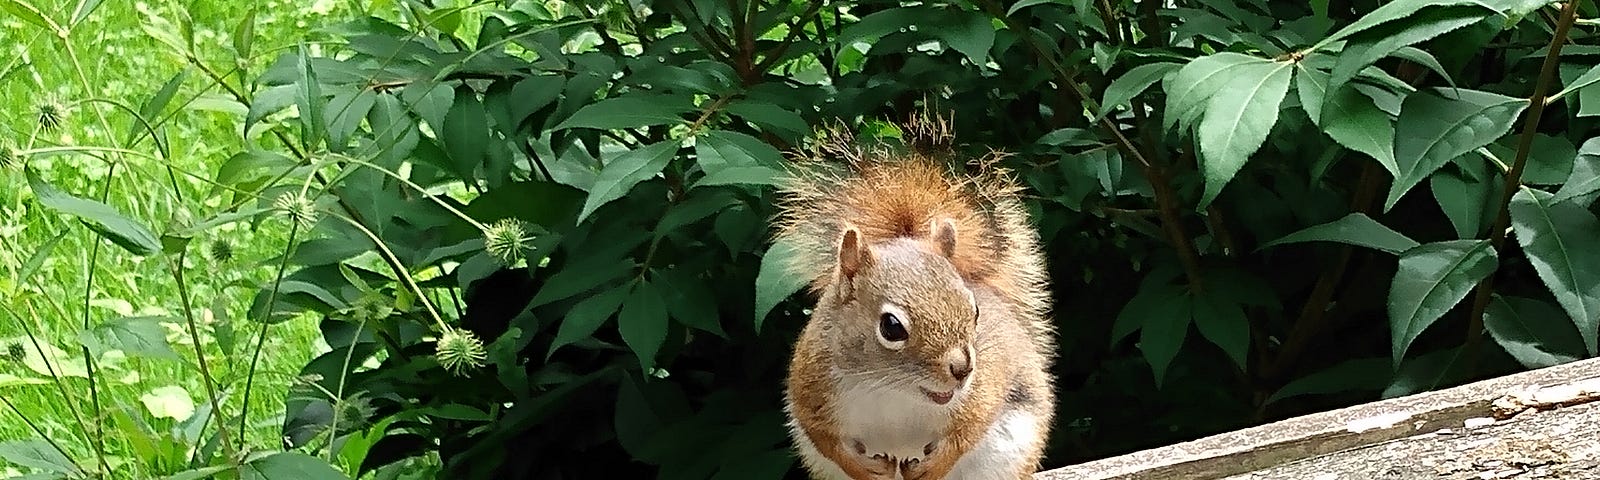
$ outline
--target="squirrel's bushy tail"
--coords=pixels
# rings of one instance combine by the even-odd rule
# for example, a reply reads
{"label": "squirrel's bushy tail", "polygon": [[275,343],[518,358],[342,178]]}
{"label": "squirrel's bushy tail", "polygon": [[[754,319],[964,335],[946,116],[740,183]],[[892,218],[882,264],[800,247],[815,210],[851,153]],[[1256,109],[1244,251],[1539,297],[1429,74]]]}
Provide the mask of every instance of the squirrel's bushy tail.
{"label": "squirrel's bushy tail", "polygon": [[[837,261],[834,250],[847,225],[857,228],[867,245],[899,237],[928,237],[933,218],[950,218],[957,226],[957,246],[952,262],[969,281],[986,284],[1015,303],[1031,324],[1041,328],[1050,305],[1044,261],[1037,233],[1020,198],[1021,188],[997,162],[999,154],[991,154],[969,162],[975,172],[957,172],[935,152],[918,151],[892,152],[885,148],[864,148],[842,129],[829,130],[810,155],[797,156],[781,188],[775,241],[790,245],[795,251],[788,261],[788,273],[806,278],[813,294],[822,290],[833,277]],[[947,123],[923,116],[906,123],[907,143],[938,151],[950,140]]]}

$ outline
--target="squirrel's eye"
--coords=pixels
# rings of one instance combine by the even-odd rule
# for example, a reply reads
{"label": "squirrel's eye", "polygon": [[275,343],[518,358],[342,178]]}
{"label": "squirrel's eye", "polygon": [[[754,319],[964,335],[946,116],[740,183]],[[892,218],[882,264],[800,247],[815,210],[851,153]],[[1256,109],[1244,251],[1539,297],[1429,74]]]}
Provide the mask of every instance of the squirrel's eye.
{"label": "squirrel's eye", "polygon": [[879,329],[882,339],[890,343],[904,342],[908,339],[909,335],[903,322],[894,314],[885,312],[881,315]]}

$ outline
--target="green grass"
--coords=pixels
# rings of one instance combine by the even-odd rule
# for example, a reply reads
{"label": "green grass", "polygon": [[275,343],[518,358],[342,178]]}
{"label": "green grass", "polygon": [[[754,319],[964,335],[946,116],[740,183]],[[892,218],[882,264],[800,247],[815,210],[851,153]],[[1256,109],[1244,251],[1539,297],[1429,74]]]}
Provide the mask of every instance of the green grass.
{"label": "green grass", "polygon": [[[222,411],[237,416],[243,407],[243,393],[260,324],[244,319],[254,288],[228,285],[236,281],[271,282],[276,266],[267,260],[282,253],[288,240],[285,222],[237,223],[206,231],[192,239],[182,270],[188,289],[181,292],[171,266],[177,255],[136,256],[102,238],[74,218],[43,207],[30,189],[22,162],[0,165],[0,348],[0,394],[16,408],[0,407],[0,442],[40,438],[34,427],[64,448],[85,468],[100,468],[92,435],[108,418],[94,416],[95,402],[106,415],[120,408],[162,433],[179,422],[155,414],[173,402],[145,401],[147,395],[175,385],[199,408],[209,401],[181,299],[187,294],[209,371],[219,392],[228,391]],[[180,2],[105,2],[62,38],[5,8],[11,0],[0,0],[0,149],[26,151],[59,147],[102,147],[124,149],[138,153],[27,155],[26,167],[63,192],[103,201],[160,234],[175,225],[207,219],[227,206],[224,197],[211,195],[208,181],[225,160],[246,146],[239,132],[244,109],[207,74],[144,28],[173,32],[150,19],[152,13],[176,24],[184,13],[192,20],[196,59],[220,75],[235,70],[234,36],[248,3],[219,0]],[[284,394],[301,364],[322,350],[314,321],[303,319],[269,327],[250,398],[246,445],[277,449]],[[98,325],[124,316],[165,316],[162,326],[179,360],[122,356],[115,351],[96,360],[95,397],[85,377],[52,378],[37,371],[38,362],[15,358],[17,343],[36,361],[35,340],[67,353],[51,366],[59,372],[85,369],[78,337],[85,324]],[[310,28],[352,17],[351,2],[264,1],[254,21],[252,54],[245,76],[225,78],[232,86],[246,86],[282,49],[294,47]],[[107,425],[104,436],[106,457],[114,478],[151,478],[184,469],[135,447],[132,427]],[[165,111],[153,116],[169,143],[170,157],[163,159],[149,136],[125,144],[137,117],[97,98],[139,109],[181,70],[189,73]],[[33,0],[33,5],[57,23],[68,24],[78,0]],[[23,276],[28,261],[62,231],[64,235],[31,275]],[[48,128],[40,122],[41,108],[65,109],[57,128]],[[237,346],[225,353],[217,338],[231,329]],[[0,459],[0,478],[25,471]],[[227,245],[231,260],[208,255],[215,245]],[[23,384],[6,375],[49,382]],[[226,428],[237,438],[237,423]]]}

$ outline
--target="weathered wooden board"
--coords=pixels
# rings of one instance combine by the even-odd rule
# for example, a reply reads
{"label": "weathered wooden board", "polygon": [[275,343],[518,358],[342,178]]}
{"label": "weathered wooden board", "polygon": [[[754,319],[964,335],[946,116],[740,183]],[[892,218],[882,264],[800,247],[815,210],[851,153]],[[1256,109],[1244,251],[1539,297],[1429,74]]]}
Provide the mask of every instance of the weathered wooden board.
{"label": "weathered wooden board", "polygon": [[[1303,416],[1187,442],[1037,473],[1035,480],[1266,479],[1342,480],[1347,479],[1600,478],[1600,392],[1600,359],[1590,359],[1454,387]],[[1539,468],[1559,475],[1538,478]],[[1480,476],[1486,473],[1523,476]]]}
{"label": "weathered wooden board", "polygon": [[1513,479],[1600,479],[1600,406],[1600,402],[1590,402],[1475,428],[1451,429],[1321,456],[1226,478],[1232,480],[1302,479],[1311,480],[1435,479],[1441,480]]}

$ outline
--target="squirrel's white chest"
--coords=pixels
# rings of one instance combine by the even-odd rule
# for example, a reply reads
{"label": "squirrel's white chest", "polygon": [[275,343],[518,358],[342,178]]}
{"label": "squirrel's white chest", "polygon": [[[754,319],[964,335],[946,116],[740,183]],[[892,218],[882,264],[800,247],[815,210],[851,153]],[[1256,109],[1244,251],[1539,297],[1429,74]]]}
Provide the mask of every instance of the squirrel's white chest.
{"label": "squirrel's white chest", "polygon": [[950,415],[946,406],[935,405],[919,393],[908,393],[892,388],[874,388],[869,384],[841,388],[836,412],[845,441],[860,440],[870,455],[884,454],[897,459],[922,458],[926,445],[938,439],[938,432],[943,431],[950,422]]}

